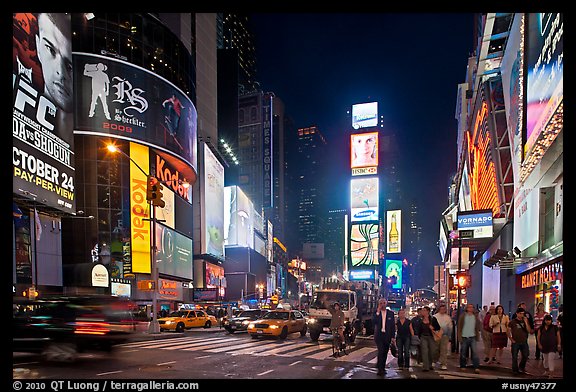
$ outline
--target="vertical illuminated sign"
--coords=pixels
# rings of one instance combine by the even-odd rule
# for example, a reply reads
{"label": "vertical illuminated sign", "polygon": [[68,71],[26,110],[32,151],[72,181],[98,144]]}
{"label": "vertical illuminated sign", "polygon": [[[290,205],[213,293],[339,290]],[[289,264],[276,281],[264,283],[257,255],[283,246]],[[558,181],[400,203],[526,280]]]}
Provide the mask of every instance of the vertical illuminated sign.
{"label": "vertical illuminated sign", "polygon": [[146,198],[147,188],[147,177],[136,165],[146,168],[149,167],[149,154],[148,147],[135,143],[130,142],[130,204],[132,255],[132,273],[150,273],[151,256],[150,252],[151,248],[150,233],[150,221],[145,219],[150,219],[150,207],[147,202]]}
{"label": "vertical illuminated sign", "polygon": [[378,210],[379,192],[378,185],[380,180],[376,177],[371,177],[369,178],[353,178],[350,183],[351,191],[351,222],[368,221],[378,221]]}
{"label": "vertical illuminated sign", "polygon": [[351,226],[350,242],[351,262],[351,268],[363,268],[369,266],[374,266],[379,264],[378,257],[378,224],[355,224]]}
{"label": "vertical illuminated sign", "polygon": [[401,210],[388,210],[387,213],[386,228],[387,226],[386,233],[387,253],[401,253],[402,249],[401,247],[402,239],[402,229]]}
{"label": "vertical illuminated sign", "polygon": [[203,229],[205,234],[202,239],[202,253],[206,253],[224,258],[224,169],[221,163],[217,159],[210,149],[207,144],[204,144],[203,154],[204,160],[204,164],[202,180],[201,198],[203,202],[203,217],[202,222],[205,227]]}
{"label": "vertical illuminated sign", "polygon": [[370,102],[368,103],[356,104],[352,106],[352,128],[357,129],[367,127],[373,127],[378,125],[378,106],[377,102]]}

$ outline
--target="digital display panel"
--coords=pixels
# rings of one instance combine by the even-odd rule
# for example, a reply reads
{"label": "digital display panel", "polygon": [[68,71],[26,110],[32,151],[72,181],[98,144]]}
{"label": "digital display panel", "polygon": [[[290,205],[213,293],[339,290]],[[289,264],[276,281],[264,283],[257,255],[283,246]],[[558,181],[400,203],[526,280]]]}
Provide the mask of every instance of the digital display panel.
{"label": "digital display panel", "polygon": [[351,222],[370,221],[378,221],[379,199],[379,192],[378,185],[380,180],[376,177],[371,177],[369,178],[353,178],[350,183],[351,193]]}
{"label": "digital display panel", "polygon": [[391,287],[394,289],[402,289],[402,260],[398,260],[386,259],[385,279],[391,279]]}
{"label": "digital display panel", "polygon": [[350,241],[351,263],[351,268],[361,268],[369,266],[379,265],[378,254],[378,241],[379,237],[377,224],[353,224],[351,227]]}
{"label": "digital display panel", "polygon": [[351,169],[373,167],[378,166],[378,132],[367,132],[369,133],[353,134],[351,136]]}
{"label": "digital display panel", "polygon": [[387,210],[386,229],[386,239],[387,249],[386,253],[401,253],[402,249],[402,227],[401,210]]}
{"label": "digital display panel", "polygon": [[373,127],[378,125],[378,102],[370,102],[368,103],[356,104],[352,106],[352,128],[357,129],[367,127]]}

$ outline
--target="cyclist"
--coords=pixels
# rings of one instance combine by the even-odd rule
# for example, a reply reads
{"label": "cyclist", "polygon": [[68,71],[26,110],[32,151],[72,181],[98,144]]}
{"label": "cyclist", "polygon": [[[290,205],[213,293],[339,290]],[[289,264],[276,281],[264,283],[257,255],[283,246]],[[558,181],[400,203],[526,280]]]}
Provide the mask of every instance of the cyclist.
{"label": "cyclist", "polygon": [[340,303],[335,302],[332,307],[327,307],[327,308],[331,315],[331,322],[329,328],[333,331],[337,330],[340,340],[342,347],[346,346],[345,345],[344,332],[344,325],[345,317],[344,313],[341,309]]}

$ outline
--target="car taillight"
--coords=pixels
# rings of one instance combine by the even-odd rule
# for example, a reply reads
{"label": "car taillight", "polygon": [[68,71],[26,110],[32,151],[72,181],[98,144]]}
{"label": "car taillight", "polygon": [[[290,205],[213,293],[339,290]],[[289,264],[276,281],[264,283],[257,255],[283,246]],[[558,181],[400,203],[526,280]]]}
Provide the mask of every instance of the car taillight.
{"label": "car taillight", "polygon": [[74,325],[74,334],[104,335],[110,332],[110,324],[106,322],[92,321],[77,321]]}

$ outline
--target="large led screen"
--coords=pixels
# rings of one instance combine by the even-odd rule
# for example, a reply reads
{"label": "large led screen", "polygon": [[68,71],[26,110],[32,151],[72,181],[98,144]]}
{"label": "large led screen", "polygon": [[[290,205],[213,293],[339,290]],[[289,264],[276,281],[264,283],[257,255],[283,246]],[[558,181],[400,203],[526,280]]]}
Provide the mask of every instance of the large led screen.
{"label": "large led screen", "polygon": [[373,127],[378,125],[378,106],[377,102],[370,102],[368,103],[356,104],[352,106],[352,128],[357,129],[367,127]]}
{"label": "large led screen", "polygon": [[224,244],[228,245],[254,248],[253,219],[252,214],[253,208],[253,204],[239,186],[227,186],[225,190],[224,237]]}
{"label": "large led screen", "polygon": [[386,239],[387,249],[386,253],[401,253],[402,249],[401,245],[402,243],[402,227],[401,210],[387,210],[386,229]]}
{"label": "large led screen", "polygon": [[529,13],[526,51],[527,71],[527,110],[525,156],[531,151],[540,133],[544,130],[563,98],[563,13]]}
{"label": "large led screen", "polygon": [[[173,154],[189,164],[196,173],[197,151],[197,112],[191,100],[179,88],[156,74],[145,69],[117,59],[99,55],[74,52],[75,115],[75,133],[109,136],[137,141]],[[189,179],[195,177],[190,173],[182,173]]]}
{"label": "large led screen", "polygon": [[353,134],[351,136],[351,167],[352,169],[364,167],[371,167],[378,166],[378,132],[367,132],[369,133]]}
{"label": "large led screen", "polygon": [[[386,259],[385,279],[392,279],[392,289],[402,289],[402,260],[398,260]],[[395,277],[395,283],[393,282]]]}
{"label": "large led screen", "polygon": [[156,228],[155,232],[156,236],[156,245],[157,249],[156,260],[159,272],[170,276],[185,278],[192,280],[193,276],[192,251],[192,239],[188,238],[169,228],[156,222]]}
{"label": "large led screen", "polygon": [[351,268],[363,268],[367,266],[372,266],[379,265],[378,256],[378,224],[353,224],[351,227],[350,241],[351,263]]}
{"label": "large led screen", "polygon": [[378,221],[378,202],[379,198],[378,185],[378,177],[372,177],[370,178],[353,178],[350,183],[351,185],[351,222],[370,221]]}
{"label": "large led screen", "polygon": [[70,14],[58,13],[14,13],[13,18],[13,143],[12,151],[13,167],[13,192],[19,195],[68,213],[76,213],[75,168],[73,130],[74,124],[73,101],[73,73],[71,41],[71,21]]}
{"label": "large led screen", "polygon": [[202,191],[203,205],[203,209],[205,227],[203,229],[205,233],[202,240],[202,253],[210,254],[220,258],[224,258],[224,168],[207,145],[208,144],[204,144],[203,193]]}

